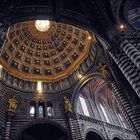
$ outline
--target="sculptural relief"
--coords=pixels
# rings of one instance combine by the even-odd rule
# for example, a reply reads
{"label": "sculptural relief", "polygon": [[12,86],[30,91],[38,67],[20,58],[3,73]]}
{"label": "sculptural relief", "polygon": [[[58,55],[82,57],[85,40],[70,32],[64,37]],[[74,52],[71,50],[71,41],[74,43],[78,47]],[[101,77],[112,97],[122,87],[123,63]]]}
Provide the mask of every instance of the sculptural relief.
{"label": "sculptural relief", "polygon": [[14,97],[10,99],[9,98],[8,105],[8,111],[15,112],[16,112],[17,105],[18,101],[17,103],[16,99],[14,99]]}

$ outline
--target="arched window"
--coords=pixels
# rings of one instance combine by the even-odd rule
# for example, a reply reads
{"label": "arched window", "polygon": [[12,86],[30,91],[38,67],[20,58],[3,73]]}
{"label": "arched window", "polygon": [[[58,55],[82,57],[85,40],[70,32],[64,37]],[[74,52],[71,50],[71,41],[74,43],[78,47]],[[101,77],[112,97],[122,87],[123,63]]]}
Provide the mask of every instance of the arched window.
{"label": "arched window", "polygon": [[82,112],[83,110],[84,115],[89,116],[90,116],[89,113],[85,100],[83,96],[81,94],[79,97],[80,103],[82,107]]}
{"label": "arched window", "polygon": [[43,106],[41,105],[40,104],[38,108],[39,114],[39,118],[43,118]]}
{"label": "arched window", "polygon": [[35,115],[35,107],[34,106],[30,106],[30,117],[34,117]]}
{"label": "arched window", "polygon": [[53,117],[54,115],[53,105],[52,102],[48,102],[47,105],[47,116],[49,117]]}
{"label": "arched window", "polygon": [[40,93],[42,93],[42,89],[43,91],[42,87],[42,83],[43,82],[39,81],[37,83],[37,91]]}
{"label": "arched window", "polygon": [[[114,97],[112,88],[110,88],[110,84],[107,83],[102,79],[97,78],[90,81],[84,85],[83,86],[77,93],[78,94],[78,98],[77,99],[77,94],[74,103],[75,106],[74,107],[76,113],[79,114],[86,116],[88,116],[94,119],[100,120],[114,125],[120,125],[128,128],[127,122],[126,121],[123,117],[121,110],[120,108],[117,112],[116,108],[116,104],[117,105]],[[117,114],[120,113],[120,114],[118,117]]]}
{"label": "arched window", "polygon": [[114,107],[115,105],[114,111],[120,126],[124,128],[128,128],[128,126],[126,120],[125,120],[123,115],[122,112],[121,108],[119,107],[118,102],[117,103],[115,99],[115,101],[114,104],[115,102]]}
{"label": "arched window", "polygon": [[118,113],[117,116],[120,123],[122,127],[127,128],[125,123],[124,122],[123,118],[122,118],[121,114]]}
{"label": "arched window", "polygon": [[31,118],[32,116],[34,118],[36,116],[36,112],[35,109],[36,103],[34,101],[30,103],[30,107],[29,110],[30,108],[29,112]]}
{"label": "arched window", "polygon": [[39,102],[38,107],[38,117],[40,118],[44,118],[45,116],[45,108],[44,110],[45,106],[44,108],[44,102]]}
{"label": "arched window", "polygon": [[[104,120],[105,117],[105,122],[106,120],[109,124],[110,122],[109,118],[106,112],[106,110],[104,106],[100,101],[99,103],[100,107],[102,112],[101,115],[102,120]],[[103,116],[102,117],[102,115],[103,115]]]}

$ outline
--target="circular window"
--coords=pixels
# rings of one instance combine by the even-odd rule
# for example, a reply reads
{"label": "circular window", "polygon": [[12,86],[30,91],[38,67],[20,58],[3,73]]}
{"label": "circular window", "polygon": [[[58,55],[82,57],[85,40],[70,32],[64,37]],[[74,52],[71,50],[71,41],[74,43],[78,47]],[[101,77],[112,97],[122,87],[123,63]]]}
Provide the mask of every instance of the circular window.
{"label": "circular window", "polygon": [[50,21],[48,20],[36,20],[35,22],[35,26],[38,31],[43,32],[47,31],[50,27]]}

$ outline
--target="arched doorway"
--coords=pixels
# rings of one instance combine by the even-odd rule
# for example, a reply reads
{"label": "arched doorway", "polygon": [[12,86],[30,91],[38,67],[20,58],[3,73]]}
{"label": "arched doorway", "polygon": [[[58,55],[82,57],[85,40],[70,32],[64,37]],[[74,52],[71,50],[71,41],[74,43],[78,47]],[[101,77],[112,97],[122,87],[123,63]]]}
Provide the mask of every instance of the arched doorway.
{"label": "arched doorway", "polygon": [[104,140],[100,135],[95,132],[91,131],[89,132],[88,132],[86,136],[86,140]]}
{"label": "arched doorway", "polygon": [[116,137],[114,137],[113,140],[122,140],[120,138]]}
{"label": "arched doorway", "polygon": [[46,123],[37,123],[39,124],[34,124],[28,127],[22,131],[19,135],[17,139],[20,140],[70,140],[70,137],[63,127],[57,126],[56,124]]}

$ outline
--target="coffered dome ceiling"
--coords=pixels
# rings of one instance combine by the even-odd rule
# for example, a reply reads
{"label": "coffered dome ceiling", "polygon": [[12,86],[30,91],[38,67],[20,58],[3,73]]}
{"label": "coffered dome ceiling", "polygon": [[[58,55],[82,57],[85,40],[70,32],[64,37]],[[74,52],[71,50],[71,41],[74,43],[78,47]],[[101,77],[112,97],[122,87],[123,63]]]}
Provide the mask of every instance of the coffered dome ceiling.
{"label": "coffered dome ceiling", "polygon": [[9,28],[3,48],[0,60],[5,70],[14,75],[25,80],[30,80],[32,81],[36,80],[49,81],[56,81],[67,77],[74,72],[85,59],[88,55],[91,41],[91,38],[88,32],[84,30],[74,26],[62,23],[58,23],[51,20],[49,27],[46,31],[39,31],[35,25],[36,21],[27,21],[25,22],[21,22],[16,24]]}

